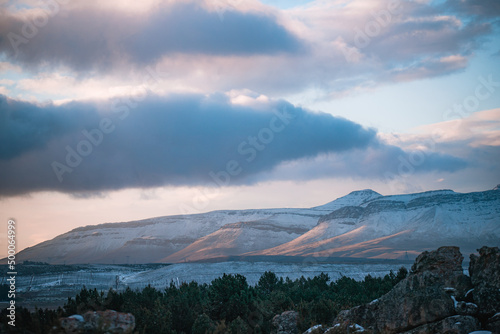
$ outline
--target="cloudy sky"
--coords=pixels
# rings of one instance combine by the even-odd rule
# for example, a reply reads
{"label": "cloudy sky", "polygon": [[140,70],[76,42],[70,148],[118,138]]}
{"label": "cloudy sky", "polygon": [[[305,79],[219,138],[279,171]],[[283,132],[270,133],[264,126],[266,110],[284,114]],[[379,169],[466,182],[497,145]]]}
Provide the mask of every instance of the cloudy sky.
{"label": "cloudy sky", "polygon": [[82,225],[133,220],[171,214],[204,212],[209,210],[275,207],[308,207],[323,204],[352,191],[369,188],[386,195],[447,188],[462,192],[489,190],[500,182],[500,3],[496,0],[259,0],[125,0],[105,2],[94,0],[0,0],[0,220],[17,219],[19,248],[30,246]]}

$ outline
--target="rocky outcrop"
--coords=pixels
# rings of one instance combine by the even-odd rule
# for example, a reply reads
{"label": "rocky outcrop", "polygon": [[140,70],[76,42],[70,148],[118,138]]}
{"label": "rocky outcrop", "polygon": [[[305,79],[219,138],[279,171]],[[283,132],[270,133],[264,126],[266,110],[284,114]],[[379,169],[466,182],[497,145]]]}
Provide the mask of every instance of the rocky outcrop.
{"label": "rocky outcrop", "polygon": [[461,265],[463,258],[457,247],[442,247],[435,251],[423,253],[417,258],[410,275],[398,284],[388,293],[375,302],[360,306],[340,314],[337,319],[338,323],[358,324],[366,329],[374,332],[393,333],[403,332],[410,329],[447,318],[456,314],[454,300],[450,294],[463,295],[471,286],[469,278],[463,274]]}
{"label": "rocky outcrop", "polygon": [[498,247],[482,247],[479,251],[479,256],[472,254],[470,260],[469,272],[474,289],[471,293],[473,302],[478,305],[479,311],[479,316],[482,321],[485,321],[500,312],[500,252]]}
{"label": "rocky outcrop", "polygon": [[129,313],[122,313],[111,310],[104,311],[89,311],[82,315],[75,315],[65,318],[60,319],[60,328],[52,332],[56,333],[95,333],[118,334],[127,334],[132,333],[135,327],[135,319],[133,315]]}
{"label": "rocky outcrop", "polygon": [[486,323],[484,327],[488,330],[494,333],[500,333],[500,313],[497,313],[486,321]]}
{"label": "rocky outcrop", "polygon": [[84,328],[84,320],[82,316],[80,315],[72,315],[72,316],[65,318],[60,319],[60,326],[62,330],[63,331],[59,331],[59,333],[79,333],[83,332]]}
{"label": "rocky outcrop", "polygon": [[441,333],[468,334],[480,328],[478,319],[474,317],[470,316],[455,315],[444,319],[440,321],[435,322],[423,325],[409,331],[402,333],[403,334],[418,334]]}
{"label": "rocky outcrop", "polygon": [[408,277],[397,284],[390,292],[373,302],[340,312],[332,327],[315,328],[315,332],[330,334],[337,334],[361,332],[366,333],[403,333],[407,334],[434,333],[468,333],[483,329],[500,334],[500,252],[498,248],[483,247],[479,251],[479,256],[472,255],[469,270],[471,277],[464,275],[462,267],[463,257],[457,247],[442,247],[434,251],[421,253],[417,258]]}
{"label": "rocky outcrop", "polygon": [[276,334],[294,334],[298,333],[298,325],[297,327],[298,313],[295,311],[286,311],[278,315],[274,316],[272,322],[276,329]]}

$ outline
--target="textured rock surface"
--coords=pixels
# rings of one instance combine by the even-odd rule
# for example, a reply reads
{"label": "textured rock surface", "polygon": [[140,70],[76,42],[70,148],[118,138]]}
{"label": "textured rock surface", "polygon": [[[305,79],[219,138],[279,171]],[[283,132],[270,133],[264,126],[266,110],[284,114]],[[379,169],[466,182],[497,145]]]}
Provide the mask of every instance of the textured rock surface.
{"label": "textured rock surface", "polygon": [[471,288],[469,277],[464,275],[461,265],[463,258],[457,247],[442,247],[435,251],[422,253],[416,260],[410,275],[399,283],[388,293],[380,298],[377,302],[359,306],[347,311],[341,312],[335,321],[342,327],[354,324],[358,324],[362,326],[368,331],[391,333],[403,332],[416,327],[441,320],[456,314],[455,303],[450,294],[464,295],[467,290]]}
{"label": "textured rock surface", "polygon": [[361,332],[366,334],[377,333],[396,333],[413,334],[436,333],[484,333],[500,333],[500,252],[498,247],[482,247],[479,251],[479,256],[472,255],[469,269],[470,277],[463,274],[462,265],[463,257],[457,247],[442,247],[435,251],[422,253],[417,258],[409,276],[397,284],[390,292],[373,302],[340,312],[331,327],[322,329],[323,334],[339,334]]}
{"label": "textured rock surface", "polygon": [[476,304],[468,302],[461,301],[456,303],[455,309],[458,315],[467,315],[474,316],[478,314],[478,307]]}
{"label": "textured rock surface", "polygon": [[298,313],[294,311],[285,311],[280,315],[276,315],[273,319],[273,324],[276,328],[276,334],[294,334],[298,333],[297,321],[298,319]]}
{"label": "textured rock surface", "polygon": [[88,312],[83,315],[86,323],[89,324],[94,328],[110,333],[131,333],[135,327],[135,319],[133,315],[128,313],[121,313],[110,310],[105,311]]}
{"label": "textured rock surface", "polygon": [[328,329],[321,325],[317,325],[315,326],[314,326],[305,331],[303,334],[322,334]]}
{"label": "textured rock surface", "polygon": [[332,327],[325,330],[323,334],[339,334],[350,333],[348,334],[357,333],[370,334],[375,333],[371,330],[368,330],[357,324],[352,324],[344,323],[342,324],[336,324]]}
{"label": "textured rock surface", "polygon": [[64,333],[81,333],[84,329],[84,323],[83,319],[78,319],[82,317],[80,316],[71,316],[67,318],[63,318],[60,320],[61,328],[65,329],[64,330]]}
{"label": "textured rock surface", "polygon": [[472,254],[470,258],[469,274],[471,275],[471,280],[474,286],[474,290],[472,292],[473,301],[479,308],[479,313],[480,317],[483,321],[488,318],[492,317],[496,313],[500,312],[500,252],[498,247],[482,247],[479,251],[479,256]]}
{"label": "textured rock surface", "polygon": [[402,333],[403,334],[417,334],[440,333],[446,333],[467,334],[473,331],[480,330],[480,325],[478,319],[471,316],[456,315],[447,318],[433,323],[423,325],[409,331]]}
{"label": "textured rock surface", "polygon": [[89,311],[82,316],[78,315],[60,319],[60,323],[61,331],[58,333],[95,333],[118,334],[127,334],[132,333],[135,327],[135,319],[133,315],[129,313],[122,313],[110,310],[105,311]]}
{"label": "textured rock surface", "polygon": [[449,272],[458,271],[462,271],[462,265],[463,257],[459,250],[460,248],[451,246],[449,247],[440,247],[438,250],[430,252],[426,251],[422,253],[416,258],[415,262],[412,267],[412,272],[422,272],[427,271],[434,272],[440,274],[445,274]]}
{"label": "textured rock surface", "polygon": [[494,333],[500,333],[500,313],[497,313],[492,317],[487,320],[486,325],[486,329]]}
{"label": "textured rock surface", "polygon": [[453,290],[452,293],[458,300],[464,299],[467,291],[469,291],[472,286],[470,278],[463,274],[463,270],[462,263],[464,259],[458,247],[448,246],[446,247],[440,247],[438,250],[430,252],[422,252],[417,258],[412,268],[412,273],[416,274],[421,273],[423,274],[427,272],[433,274],[438,280],[444,284],[448,291]]}

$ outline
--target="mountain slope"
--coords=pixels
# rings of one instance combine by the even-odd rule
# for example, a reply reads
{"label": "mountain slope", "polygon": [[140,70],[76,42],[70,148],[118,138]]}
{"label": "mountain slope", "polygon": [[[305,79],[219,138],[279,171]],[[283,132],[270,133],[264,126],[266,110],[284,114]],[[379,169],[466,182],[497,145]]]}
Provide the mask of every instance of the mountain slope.
{"label": "mountain slope", "polygon": [[307,209],[277,209],[216,211],[202,214],[170,216],[123,223],[110,223],[78,228],[57,237],[21,251],[17,256],[18,261],[28,260],[55,263],[128,263],[201,261],[232,256],[247,257],[283,256],[306,257],[323,257],[398,258],[411,257],[425,250],[444,245],[457,245],[467,255],[483,245],[496,246],[500,245],[500,189],[464,194],[443,190],[414,194],[383,196],[371,190],[356,191],[324,205]]}
{"label": "mountain slope", "polygon": [[[187,247],[198,239],[215,232],[226,224],[264,220],[271,224],[291,230],[295,229],[303,233],[314,227],[322,212],[309,209],[267,209],[263,210],[235,210],[217,211],[201,214],[169,216],[122,223],[109,223],[78,228],[24,250],[17,254],[17,261],[29,260],[59,264],[92,263],[144,263],[157,262]],[[282,244],[294,238],[297,234],[292,235],[291,239],[286,232],[286,238],[282,240]],[[256,249],[249,247],[247,251]]]}
{"label": "mountain slope", "polygon": [[307,233],[288,243],[262,251],[249,253],[249,255],[296,256],[326,256],[337,257],[342,256],[376,258],[395,258],[406,256],[407,252],[415,255],[426,249],[441,245],[459,245],[464,253],[471,253],[483,244],[499,245],[500,241],[500,191],[494,190],[478,193],[460,194],[449,191],[427,192],[419,194],[379,197],[356,207],[352,206],[344,207],[320,218],[318,225]]}
{"label": "mountain slope", "polygon": [[[170,255],[188,246],[199,238],[214,232],[224,225],[244,221],[252,221],[274,217],[277,224],[284,224],[280,219],[287,216],[280,209],[261,210],[217,211],[201,214],[171,216],[121,223],[109,223],[78,228],[24,250],[17,254],[17,261],[29,260],[59,264],[90,263],[142,263],[157,262]],[[313,227],[320,214],[313,215],[307,211],[297,216],[298,226],[303,229],[307,230]]]}
{"label": "mountain slope", "polygon": [[366,189],[364,190],[354,191],[347,195],[339,198],[333,201],[323,205],[315,207],[313,209],[322,211],[331,212],[347,206],[359,206],[381,197],[383,197],[382,195],[370,189]]}
{"label": "mountain slope", "polygon": [[242,222],[225,225],[215,232],[199,239],[184,249],[163,259],[162,262],[174,262],[196,261],[211,258],[234,256],[252,251],[264,249],[278,245],[293,239],[308,231],[308,229],[304,228],[279,226],[268,220],[260,220],[262,221]]}

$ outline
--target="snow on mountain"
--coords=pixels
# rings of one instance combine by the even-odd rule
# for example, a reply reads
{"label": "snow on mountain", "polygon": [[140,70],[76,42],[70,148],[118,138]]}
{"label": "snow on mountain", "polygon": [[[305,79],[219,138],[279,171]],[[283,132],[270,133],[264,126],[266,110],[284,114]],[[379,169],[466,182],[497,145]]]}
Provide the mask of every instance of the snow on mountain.
{"label": "snow on mountain", "polygon": [[337,199],[333,201],[323,205],[315,207],[312,209],[323,211],[331,212],[346,206],[358,206],[377,198],[382,197],[382,195],[370,189],[364,189],[366,190],[354,191],[347,195]]}
{"label": "snow on mountain", "polygon": [[[188,246],[199,238],[214,232],[226,224],[247,221],[252,221],[277,216],[276,224],[285,224],[280,219],[286,216],[287,210],[263,210],[217,211],[201,214],[169,216],[122,223],[110,223],[81,227],[24,250],[17,254],[18,261],[28,260],[52,263],[135,263],[156,262]],[[294,218],[299,227],[307,229],[313,226],[320,215],[315,216],[305,213]]]}
{"label": "snow on mountain", "polygon": [[417,194],[380,197],[357,206],[346,206],[321,217],[317,226],[297,239],[270,249],[251,253],[251,255],[341,257],[346,256],[369,258],[395,258],[418,254],[424,250],[434,248],[441,245],[458,245],[466,255],[483,245],[500,245],[500,191],[489,191],[477,193],[459,194],[452,191],[436,191]]}
{"label": "snow on mountain", "polygon": [[276,209],[217,211],[202,214],[170,216],[123,223],[110,223],[78,228],[47,241],[21,251],[17,256],[18,261],[28,260],[55,263],[117,263],[178,262],[206,260],[234,256],[276,256],[397,258],[412,257],[425,250],[445,245],[458,245],[466,255],[483,245],[496,246],[500,245],[500,190],[463,194],[448,190],[432,191],[415,194],[384,196],[371,190],[360,190],[352,193],[324,205],[307,209]]}
{"label": "snow on mountain", "polygon": [[259,221],[234,223],[225,225],[215,232],[199,239],[184,249],[163,259],[162,262],[175,263],[188,261],[188,262],[206,259],[239,255],[251,251],[260,250],[275,246],[294,239],[307,232],[310,229],[297,227],[290,227],[275,225],[271,219],[265,219]]}
{"label": "snow on mountain", "polygon": [[[322,213],[307,209],[266,209],[264,210],[235,210],[217,211],[201,214],[169,216],[122,223],[110,223],[81,227],[24,250],[17,254],[18,261],[28,260],[60,264],[85,263],[144,263],[157,262],[187,247],[198,239],[215,232],[227,224],[265,220],[279,230],[281,228],[285,231],[297,231],[304,233],[314,226]],[[286,242],[298,235],[284,232],[285,237],[282,242]]]}

